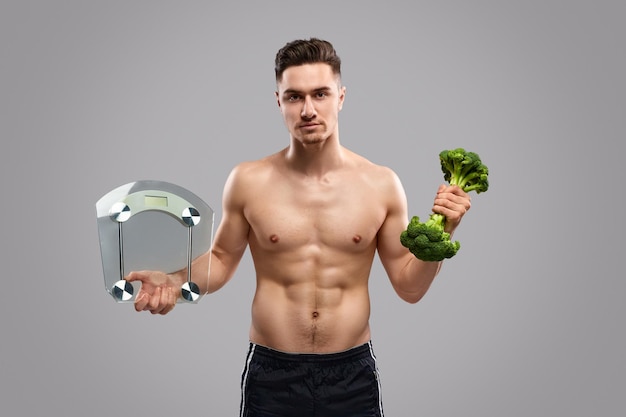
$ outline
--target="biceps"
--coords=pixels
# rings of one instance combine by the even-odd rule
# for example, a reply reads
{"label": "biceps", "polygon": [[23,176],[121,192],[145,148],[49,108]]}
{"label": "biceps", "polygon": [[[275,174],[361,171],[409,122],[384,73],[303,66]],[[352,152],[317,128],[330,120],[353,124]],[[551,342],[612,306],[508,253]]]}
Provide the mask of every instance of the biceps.
{"label": "biceps", "polygon": [[408,223],[406,216],[407,215],[400,211],[398,213],[389,216],[384,223],[379,232],[378,241],[378,251],[380,259],[387,273],[392,280],[396,277],[405,266],[410,258],[410,253],[400,242],[400,236],[403,230],[405,230]]}
{"label": "biceps", "polygon": [[213,244],[213,252],[219,257],[222,262],[228,262],[228,258],[232,261],[238,262],[246,248],[248,240],[249,225],[245,218],[242,214],[225,212],[222,220],[218,228]]}
{"label": "biceps", "polygon": [[388,188],[386,195],[388,199],[386,217],[378,233],[378,252],[382,263],[391,279],[398,276],[408,261],[410,253],[400,242],[400,235],[406,228],[408,224],[408,210],[406,196],[403,188],[398,178]]}

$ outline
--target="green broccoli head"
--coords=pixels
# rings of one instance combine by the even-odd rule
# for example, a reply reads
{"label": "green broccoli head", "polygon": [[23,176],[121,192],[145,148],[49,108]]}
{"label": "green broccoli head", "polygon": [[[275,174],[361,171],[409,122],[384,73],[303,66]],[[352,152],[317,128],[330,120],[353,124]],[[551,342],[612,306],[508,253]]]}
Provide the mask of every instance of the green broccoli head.
{"label": "green broccoli head", "polygon": [[426,236],[430,242],[440,241],[442,238],[444,233],[444,226],[443,217],[433,213],[427,222],[423,223],[420,220],[418,216],[414,216],[407,227],[407,235],[412,238],[415,238],[422,235]]}
{"label": "green broccoli head", "polygon": [[442,171],[444,175],[444,179],[452,185],[457,185],[467,192],[474,191],[478,193],[487,191],[489,187],[488,176],[488,167],[483,164],[478,154],[467,151],[462,148],[457,148],[452,150],[443,150],[439,155]]}
{"label": "green broccoli head", "polygon": [[425,223],[420,222],[419,216],[413,216],[406,230],[402,232],[400,238],[401,244],[407,248],[419,259],[426,261],[440,261],[454,256],[461,246],[458,241],[452,242],[450,238],[450,234],[444,231],[445,217],[438,214],[432,213],[429,218]]}
{"label": "green broccoli head", "polygon": [[446,241],[436,242],[431,242],[431,244],[426,247],[413,250],[409,249],[418,259],[429,262],[436,262],[453,257],[457,253],[460,248],[460,242],[447,240]]}

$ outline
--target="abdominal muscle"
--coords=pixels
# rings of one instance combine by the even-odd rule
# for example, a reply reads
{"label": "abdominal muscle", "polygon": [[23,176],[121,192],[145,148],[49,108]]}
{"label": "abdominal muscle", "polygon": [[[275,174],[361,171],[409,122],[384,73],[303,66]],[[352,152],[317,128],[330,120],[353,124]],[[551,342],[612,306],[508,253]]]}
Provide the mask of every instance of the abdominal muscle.
{"label": "abdominal muscle", "polygon": [[369,301],[367,292],[362,289],[316,288],[314,284],[308,283],[287,288],[272,284],[261,285],[257,290],[252,306],[252,323],[250,333],[250,341],[278,350],[295,353],[328,353],[342,351],[367,342],[370,337],[369,324]]}
{"label": "abdominal muscle", "polygon": [[252,305],[252,320],[250,332],[250,340],[255,343],[285,352],[298,353],[329,353],[343,351],[369,341],[370,337],[369,319],[370,307],[368,280],[373,254],[370,250],[356,256],[361,262],[355,262],[355,254],[345,257],[336,253],[318,258],[319,262],[302,260],[300,251],[298,256],[263,256],[268,254],[254,253],[260,248],[252,246],[257,272],[257,289]]}

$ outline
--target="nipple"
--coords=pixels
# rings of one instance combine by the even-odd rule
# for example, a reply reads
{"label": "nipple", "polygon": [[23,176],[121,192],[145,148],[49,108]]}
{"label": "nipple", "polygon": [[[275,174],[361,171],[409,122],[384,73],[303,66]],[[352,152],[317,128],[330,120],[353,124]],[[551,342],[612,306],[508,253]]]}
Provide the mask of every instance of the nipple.
{"label": "nipple", "polygon": [[277,243],[279,241],[279,237],[275,234],[272,234],[269,239],[273,243]]}
{"label": "nipple", "polygon": [[355,235],[352,239],[354,243],[359,243],[361,240],[362,239],[360,235],[356,234],[358,235]]}

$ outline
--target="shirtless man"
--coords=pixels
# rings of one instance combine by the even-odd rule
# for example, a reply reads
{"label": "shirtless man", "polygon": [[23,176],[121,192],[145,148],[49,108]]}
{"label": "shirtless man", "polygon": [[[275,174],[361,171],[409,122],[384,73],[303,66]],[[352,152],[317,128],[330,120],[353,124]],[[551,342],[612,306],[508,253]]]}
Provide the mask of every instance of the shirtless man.
{"label": "shirtless man", "polygon": [[[248,245],[256,271],[256,292],[253,300],[249,350],[242,378],[241,416],[383,416],[377,370],[370,340],[368,279],[376,251],[394,289],[403,300],[414,304],[424,296],[441,267],[441,262],[422,262],[400,244],[399,236],[408,224],[407,201],[402,185],[393,170],[375,164],[343,147],[339,140],[338,118],[347,91],[341,83],[340,60],[331,44],[318,39],[292,41],[278,51],[276,58],[277,102],[290,136],[289,147],[258,161],[240,163],[231,173],[224,188],[222,220],[217,230],[211,251],[194,262],[192,279],[208,294],[217,291],[232,278]],[[186,273],[166,275],[161,272],[132,272],[127,279],[142,281],[142,289],[135,302],[135,309],[164,315],[173,309]],[[446,231],[453,233],[470,206],[470,197],[457,186],[440,185],[431,210],[447,217]],[[211,268],[207,278],[209,256]]]}

